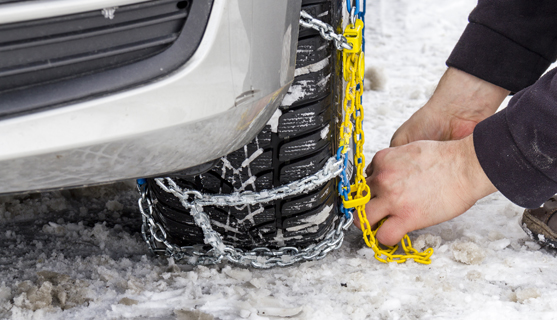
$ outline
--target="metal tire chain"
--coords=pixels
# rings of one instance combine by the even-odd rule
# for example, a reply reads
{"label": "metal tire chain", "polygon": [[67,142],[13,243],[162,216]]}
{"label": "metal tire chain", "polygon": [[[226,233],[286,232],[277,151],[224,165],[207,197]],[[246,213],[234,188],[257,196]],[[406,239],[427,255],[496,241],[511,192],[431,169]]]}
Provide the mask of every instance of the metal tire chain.
{"label": "metal tire chain", "polygon": [[[211,205],[226,206],[234,206],[273,201],[311,191],[339,175],[344,169],[344,157],[331,157],[326,163],[323,169],[312,175],[276,188],[256,193],[249,191],[227,195],[207,195],[195,190],[182,190],[171,178],[155,178],[156,183],[166,192],[171,193],[179,199],[183,207],[189,210],[196,224],[203,230],[205,243],[213,248],[206,252],[199,251],[195,246],[187,246],[181,247],[169,242],[165,231],[162,225],[154,220],[153,215],[155,208],[144,185],[138,186],[141,196],[138,202],[143,221],[142,230],[142,235],[151,250],[158,253],[165,253],[177,260],[185,260],[188,264],[209,265],[219,263],[224,259],[237,264],[259,268],[269,268],[277,266],[288,266],[303,261],[324,258],[330,251],[338,249],[344,240],[344,232],[353,222],[353,215],[341,216],[335,228],[329,231],[321,241],[304,249],[299,249],[295,247],[284,247],[274,250],[264,247],[260,247],[247,251],[224,245],[221,236],[212,229],[208,215],[203,210],[203,206]],[[160,249],[157,243],[164,245],[164,249]]]}
{"label": "metal tire chain", "polygon": [[300,25],[306,28],[311,28],[318,31],[323,38],[328,41],[334,41],[337,50],[341,51],[344,49],[351,49],[352,47],[347,41],[347,39],[341,34],[335,33],[334,28],[330,25],[320,20],[314,18],[306,12],[303,9],[300,13]]}
{"label": "metal tire chain", "polygon": [[[212,249],[206,252],[201,251],[194,246],[188,246],[180,247],[168,241],[166,232],[161,224],[155,221],[153,214],[156,209],[144,185],[138,183],[138,189],[141,195],[138,203],[142,217],[142,236],[152,252],[165,253],[177,260],[187,259],[186,263],[202,265],[209,265],[219,263],[224,259],[241,265],[259,268],[270,268],[276,266],[287,266],[302,261],[324,258],[330,251],[338,249],[344,240],[344,231],[354,222],[351,210],[340,216],[337,226],[326,234],[323,240],[304,249],[300,249],[293,247],[285,247],[274,250],[264,247],[255,248],[246,252],[240,249],[224,245],[221,236],[212,229],[208,215],[203,210],[203,205],[232,206],[268,202],[310,191],[341,174],[345,175],[346,165],[345,157],[338,154],[329,159],[323,169],[312,175],[286,185],[257,193],[253,192],[246,192],[229,195],[205,195],[195,190],[181,190],[171,178],[155,178],[156,183],[166,192],[171,193],[178,198],[183,206],[189,210],[195,222],[203,231],[205,243],[211,245]],[[312,17],[302,10],[300,22],[301,26],[318,30],[323,38],[329,41],[333,40],[338,50],[353,48],[343,35],[336,34],[331,26]],[[190,201],[190,195],[195,198]]]}

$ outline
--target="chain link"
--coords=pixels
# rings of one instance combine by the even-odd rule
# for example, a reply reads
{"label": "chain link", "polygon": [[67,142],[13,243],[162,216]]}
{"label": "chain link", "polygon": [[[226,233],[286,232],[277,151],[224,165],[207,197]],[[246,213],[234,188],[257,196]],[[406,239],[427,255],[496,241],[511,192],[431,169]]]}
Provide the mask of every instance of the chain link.
{"label": "chain link", "polygon": [[[315,189],[330,180],[336,177],[342,172],[344,159],[332,157],[328,159],[323,168],[314,174],[282,186],[269,190],[264,190],[260,192],[245,191],[240,193],[224,194],[203,194],[195,190],[183,190],[170,178],[156,178],[155,181],[165,192],[173,194],[184,202],[181,202],[185,208],[190,209],[194,204],[202,206],[232,206],[251,205],[259,203],[265,203],[308,192]],[[187,201],[191,195],[195,198],[194,202]]]}
{"label": "chain link", "polygon": [[[378,229],[385,220],[381,221],[376,229],[372,230],[365,211],[365,204],[369,201],[371,194],[364,176],[365,157],[363,151],[363,146],[365,138],[362,128],[364,113],[363,107],[361,103],[363,91],[364,65],[364,57],[362,45],[364,24],[361,19],[355,19],[354,23],[345,29],[345,35],[353,46],[353,50],[343,50],[343,74],[347,84],[344,97],[344,120],[341,126],[341,141],[339,151],[345,154],[351,138],[354,139],[355,146],[354,159],[356,167],[356,174],[354,184],[350,186],[342,179],[339,185],[339,192],[343,197],[343,207],[352,208],[357,212],[364,240],[368,246],[374,250],[376,259],[384,263],[391,262],[403,263],[410,259],[422,264],[430,264],[433,248],[428,248],[422,253],[413,248],[409,236],[405,235],[401,242],[405,254],[396,254],[399,245],[382,248],[375,236]],[[353,12],[350,16],[356,16]],[[355,123],[351,123],[353,118]]]}
{"label": "chain link", "polygon": [[334,41],[335,45],[338,50],[348,49],[352,49],[352,46],[348,42],[346,38],[341,34],[336,34],[332,26],[320,20],[314,18],[306,12],[302,10],[300,14],[300,20],[299,22],[301,26],[307,28],[311,28],[318,31],[322,37],[328,41]]}
{"label": "chain link", "polygon": [[204,212],[203,207],[211,205],[220,206],[238,206],[269,202],[311,191],[338,176],[343,169],[344,158],[331,157],[320,171],[312,175],[280,187],[256,193],[249,191],[227,195],[218,194],[214,195],[203,194],[195,190],[182,189],[170,178],[156,178],[154,182],[165,191],[172,194],[179,199],[183,207],[189,210],[195,222],[203,231],[205,244],[211,245],[211,249],[206,252],[194,246],[187,246],[181,247],[169,242],[165,230],[154,218],[155,206],[149,195],[145,185],[138,186],[141,196],[138,203],[143,219],[142,236],[153,252],[165,253],[177,260],[183,260],[192,264],[209,265],[219,263],[224,259],[237,264],[259,268],[269,268],[277,266],[287,266],[298,262],[323,258],[331,251],[339,248],[342,244],[344,237],[344,232],[353,222],[352,215],[338,217],[336,227],[329,231],[321,241],[304,249],[300,249],[293,247],[283,247],[275,250],[264,247],[255,248],[249,251],[245,251],[224,244],[221,235],[212,229],[209,216]]}

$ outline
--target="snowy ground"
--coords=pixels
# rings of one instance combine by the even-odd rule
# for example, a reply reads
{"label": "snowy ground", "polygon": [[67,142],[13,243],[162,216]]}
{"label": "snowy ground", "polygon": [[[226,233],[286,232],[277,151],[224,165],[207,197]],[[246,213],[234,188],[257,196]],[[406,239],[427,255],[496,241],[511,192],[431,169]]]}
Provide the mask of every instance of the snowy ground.
{"label": "snowy ground", "polygon": [[[436,248],[432,264],[426,267],[412,262],[401,265],[378,263],[369,249],[365,248],[357,230],[351,230],[342,248],[321,261],[305,263],[291,267],[264,271],[243,269],[229,266],[210,268],[185,266],[149,255],[138,234],[139,227],[133,185],[123,183],[104,187],[32,195],[0,198],[0,318],[17,319],[121,319],[125,318],[148,319],[460,319],[557,319],[557,272],[557,260],[554,253],[541,249],[527,238],[519,225],[522,210],[497,194],[482,200],[467,213],[452,221],[410,234],[417,246],[432,245]],[[465,26],[467,14],[475,4],[475,0],[368,0],[367,54],[368,76],[374,90],[365,93],[366,123],[366,155],[369,162],[375,152],[388,146],[391,135],[399,125],[427,100],[445,69],[444,62]]]}

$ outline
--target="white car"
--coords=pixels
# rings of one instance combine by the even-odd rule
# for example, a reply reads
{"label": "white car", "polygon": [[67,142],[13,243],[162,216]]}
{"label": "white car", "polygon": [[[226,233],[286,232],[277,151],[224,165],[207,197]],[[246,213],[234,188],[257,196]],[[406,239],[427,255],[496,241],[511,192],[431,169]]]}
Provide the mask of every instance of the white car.
{"label": "white car", "polygon": [[[135,178],[170,176],[181,186],[209,193],[224,194],[249,190],[259,191],[279,186],[317,173],[336,152],[339,119],[342,114],[341,53],[315,30],[298,27],[301,9],[330,24],[341,34],[344,1],[340,0],[70,0],[0,1],[0,194],[84,186]],[[213,228],[222,235],[225,243],[243,248],[295,246],[307,246],[324,238],[338,220],[339,197],[333,180],[309,193],[275,202],[237,207],[206,207]],[[203,234],[188,212],[174,196],[161,190],[152,179],[147,179],[147,192],[153,200],[154,219],[165,229],[167,240],[180,245],[203,243]]]}
{"label": "white car", "polygon": [[10,1],[0,4],[0,178],[0,193],[80,186],[160,174],[195,166],[226,154],[249,142],[273,114],[293,79],[300,5],[300,0],[263,1],[253,0],[152,1],[132,0],[79,1],[65,0],[43,0],[39,1]]}

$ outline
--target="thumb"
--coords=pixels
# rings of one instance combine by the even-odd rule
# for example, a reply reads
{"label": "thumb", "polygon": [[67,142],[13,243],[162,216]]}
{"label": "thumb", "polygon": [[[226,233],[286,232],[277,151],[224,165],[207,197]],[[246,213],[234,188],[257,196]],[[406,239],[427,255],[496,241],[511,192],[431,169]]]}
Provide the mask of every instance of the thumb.
{"label": "thumb", "polygon": [[405,129],[402,127],[396,131],[391,139],[390,143],[390,147],[396,147],[404,145],[409,143],[411,141],[410,140],[406,134],[400,129]]}
{"label": "thumb", "polygon": [[402,220],[395,216],[391,216],[384,222],[378,230],[376,236],[377,239],[381,244],[389,246],[393,246],[400,242],[403,237],[407,233],[406,228]]}

